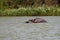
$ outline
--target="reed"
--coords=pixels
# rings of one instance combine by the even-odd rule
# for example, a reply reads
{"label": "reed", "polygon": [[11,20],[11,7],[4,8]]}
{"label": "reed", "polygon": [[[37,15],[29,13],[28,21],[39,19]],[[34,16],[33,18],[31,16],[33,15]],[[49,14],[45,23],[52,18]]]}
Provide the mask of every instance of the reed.
{"label": "reed", "polygon": [[11,9],[3,10],[5,11],[0,10],[0,16],[60,16],[60,7],[51,7],[45,6],[47,7],[43,6],[41,7],[32,7],[34,8],[30,7],[25,7],[27,8],[22,7],[18,9]]}

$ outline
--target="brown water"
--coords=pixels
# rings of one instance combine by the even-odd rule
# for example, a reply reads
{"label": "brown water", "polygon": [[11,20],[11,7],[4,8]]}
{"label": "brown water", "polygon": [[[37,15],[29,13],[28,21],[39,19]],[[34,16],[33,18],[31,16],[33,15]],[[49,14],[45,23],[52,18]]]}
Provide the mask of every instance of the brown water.
{"label": "brown water", "polygon": [[[55,17],[51,16],[49,16],[47,17],[48,16],[43,17],[45,16],[41,17],[37,16],[38,17],[34,16],[36,17],[29,17],[23,16],[25,17],[0,17],[0,40],[60,40],[60,16],[53,16]],[[34,23],[36,24],[32,23],[27,23],[29,24],[25,23],[24,22],[29,19],[33,19],[34,18],[42,18],[46,20],[48,22],[46,23]]]}

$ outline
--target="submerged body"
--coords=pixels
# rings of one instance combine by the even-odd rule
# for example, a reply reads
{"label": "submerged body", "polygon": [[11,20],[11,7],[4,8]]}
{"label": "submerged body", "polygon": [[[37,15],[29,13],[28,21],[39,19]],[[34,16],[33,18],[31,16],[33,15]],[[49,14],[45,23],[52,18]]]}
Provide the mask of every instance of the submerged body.
{"label": "submerged body", "polygon": [[37,18],[33,19],[26,21],[26,23],[43,23],[47,22],[47,21],[41,18]]}

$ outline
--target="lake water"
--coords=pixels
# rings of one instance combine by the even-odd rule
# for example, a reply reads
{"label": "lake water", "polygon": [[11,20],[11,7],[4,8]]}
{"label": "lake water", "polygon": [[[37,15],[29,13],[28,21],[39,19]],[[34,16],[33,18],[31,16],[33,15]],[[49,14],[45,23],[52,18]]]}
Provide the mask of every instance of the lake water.
{"label": "lake water", "polygon": [[[26,17],[28,16],[25,16],[21,17],[0,17],[0,40],[60,40],[60,16],[35,16],[31,17],[33,16],[29,17],[30,16]],[[42,18],[46,20],[48,22],[46,23],[26,23],[24,22],[30,19],[33,19],[34,18]]]}

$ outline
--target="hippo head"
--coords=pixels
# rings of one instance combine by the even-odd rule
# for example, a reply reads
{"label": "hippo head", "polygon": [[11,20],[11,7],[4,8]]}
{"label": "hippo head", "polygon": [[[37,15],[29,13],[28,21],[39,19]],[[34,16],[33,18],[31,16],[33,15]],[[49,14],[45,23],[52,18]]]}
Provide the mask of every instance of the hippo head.
{"label": "hippo head", "polygon": [[36,19],[32,19],[25,22],[26,23],[46,23],[48,21],[43,20],[45,19],[39,18],[34,18]]}

